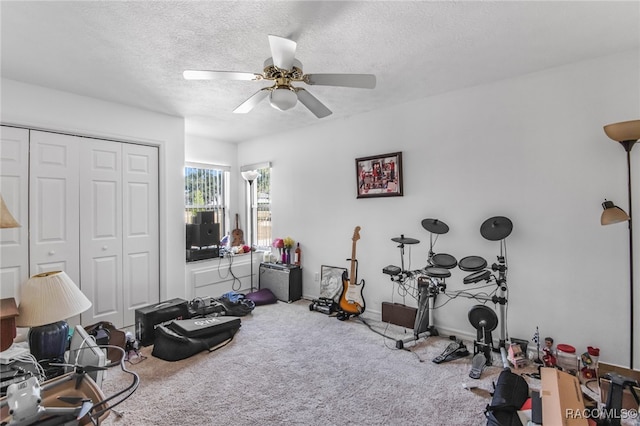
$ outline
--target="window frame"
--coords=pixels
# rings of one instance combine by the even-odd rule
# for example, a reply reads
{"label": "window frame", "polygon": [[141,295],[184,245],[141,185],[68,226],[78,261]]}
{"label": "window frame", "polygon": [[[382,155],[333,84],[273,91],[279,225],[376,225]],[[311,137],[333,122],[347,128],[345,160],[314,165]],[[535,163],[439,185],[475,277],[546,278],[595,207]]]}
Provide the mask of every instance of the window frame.
{"label": "window frame", "polygon": [[[269,250],[272,243],[272,237],[271,194],[272,190],[271,186],[273,169],[270,162],[241,166],[241,172],[250,171],[256,171],[260,173],[259,177],[253,182],[254,189],[252,194],[250,191],[251,186],[245,181],[245,210],[248,223],[253,217],[253,222],[247,232],[251,245],[257,249]],[[266,197],[267,201],[262,203],[258,202],[261,185],[264,189],[264,185],[267,185]],[[268,229],[267,235],[261,237],[261,229]],[[264,176],[263,169],[269,169],[268,178]],[[263,220],[259,220],[260,215],[267,218]],[[268,179],[268,182],[264,183],[263,179]],[[261,221],[261,226],[258,225]]]}
{"label": "window frame", "polygon": [[[228,234],[230,225],[229,218],[230,171],[232,169],[228,166],[211,163],[185,162],[183,167],[184,195],[185,223],[193,223],[193,215],[189,216],[187,212],[193,212],[202,209],[201,211],[214,211],[216,216],[219,220],[220,226],[220,236],[221,238]],[[187,203],[187,169],[215,170],[221,172],[221,190],[212,195],[220,197],[221,203],[215,204],[210,209],[207,204],[200,206]]]}

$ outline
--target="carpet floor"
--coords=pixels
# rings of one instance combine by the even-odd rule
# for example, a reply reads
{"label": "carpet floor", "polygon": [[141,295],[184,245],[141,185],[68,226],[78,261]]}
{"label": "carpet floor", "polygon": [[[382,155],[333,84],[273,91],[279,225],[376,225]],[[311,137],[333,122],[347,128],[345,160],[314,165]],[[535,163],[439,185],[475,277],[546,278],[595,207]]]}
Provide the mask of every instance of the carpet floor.
{"label": "carpet floor", "polygon": [[[308,301],[257,306],[251,314],[241,318],[242,326],[231,343],[211,353],[204,351],[182,361],[170,362],[151,356],[152,347],[142,348],[141,355],[147,358],[126,366],[140,376],[140,386],[131,397],[116,407],[121,417],[112,412],[103,424],[112,425],[357,425],[485,425],[484,408],[490,403],[493,384],[502,369],[498,353],[494,357],[493,365],[485,368],[480,379],[470,379],[471,356],[439,364],[432,362],[451,342],[447,336],[431,337],[406,344],[404,349],[396,349],[394,340],[409,337],[413,331],[380,322],[353,318],[344,321],[310,310]],[[116,366],[106,371],[103,389],[107,395],[127,386],[132,380]],[[473,342],[466,342],[468,350],[473,354]],[[381,333],[394,338],[385,338]]]}

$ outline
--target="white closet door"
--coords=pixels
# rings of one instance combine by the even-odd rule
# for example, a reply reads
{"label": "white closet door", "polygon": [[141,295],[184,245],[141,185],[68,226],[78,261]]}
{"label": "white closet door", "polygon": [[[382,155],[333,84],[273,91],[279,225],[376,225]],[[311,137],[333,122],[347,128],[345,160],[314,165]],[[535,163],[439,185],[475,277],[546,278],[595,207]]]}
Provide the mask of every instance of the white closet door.
{"label": "white closet door", "polygon": [[30,275],[48,271],[59,270],[65,271],[76,284],[80,284],[79,263],[79,228],[78,155],[79,137],[36,131],[30,131],[30,152],[29,207],[30,217],[29,221],[30,231]]}
{"label": "white closet door", "polygon": [[0,297],[5,298],[14,297],[19,304],[19,286],[29,278],[28,251],[28,191],[29,149],[29,130],[4,126],[0,127],[0,192],[11,214],[21,226],[18,228],[0,229]]}
{"label": "white closet door", "polygon": [[80,145],[80,166],[79,170],[80,180],[80,248],[81,288],[83,292],[92,302],[92,307],[81,315],[82,323],[87,325],[102,321],[112,322],[116,327],[123,327],[122,245],[122,143],[85,138]]}
{"label": "white closet door", "polygon": [[123,210],[124,218],[123,222],[124,232],[123,236],[124,256],[124,325],[134,325],[135,309],[159,302],[159,248],[158,151],[157,147],[129,144],[124,144],[123,149]]}

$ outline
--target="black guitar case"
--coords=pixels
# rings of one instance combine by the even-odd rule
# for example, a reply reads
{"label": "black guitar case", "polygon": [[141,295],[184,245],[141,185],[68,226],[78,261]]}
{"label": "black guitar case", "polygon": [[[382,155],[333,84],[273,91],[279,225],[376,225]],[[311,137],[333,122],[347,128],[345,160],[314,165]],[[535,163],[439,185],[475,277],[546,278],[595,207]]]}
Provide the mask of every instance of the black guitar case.
{"label": "black guitar case", "polygon": [[215,317],[173,321],[166,326],[160,325],[156,327],[154,346],[151,355],[167,361],[176,361],[185,359],[205,350],[211,352],[231,341],[241,326],[240,318],[230,317]]}

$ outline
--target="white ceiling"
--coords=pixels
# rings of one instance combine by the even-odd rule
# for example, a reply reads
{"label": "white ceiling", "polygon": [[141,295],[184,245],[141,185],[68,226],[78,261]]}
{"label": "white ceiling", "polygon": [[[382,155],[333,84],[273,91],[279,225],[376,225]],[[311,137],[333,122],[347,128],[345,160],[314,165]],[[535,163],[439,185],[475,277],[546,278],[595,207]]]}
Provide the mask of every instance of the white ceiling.
{"label": "white ceiling", "polygon": [[[269,1],[70,1],[1,1],[1,76],[186,118],[187,133],[202,134],[218,140],[237,142],[369,111],[475,85],[482,84],[629,49],[640,48],[640,1],[581,1],[441,2]],[[270,107],[266,99],[249,114],[232,114],[233,109],[269,82],[247,81],[185,81],[182,76],[183,69],[204,69],[261,73],[264,60],[270,56],[268,33],[290,38],[298,43],[296,58],[304,64],[304,73],[373,73],[378,77],[375,90],[312,86],[305,87],[334,112],[331,116],[319,120],[301,104],[283,113]]]}

